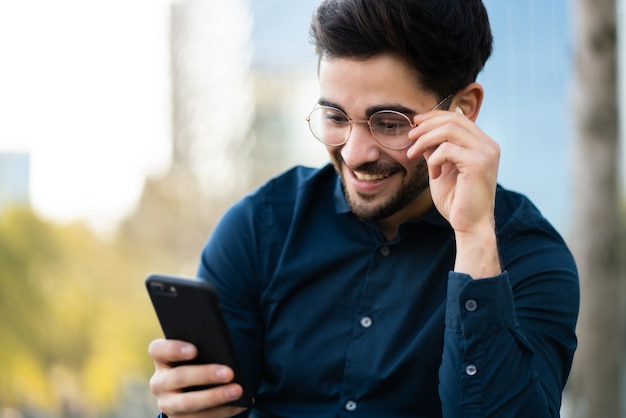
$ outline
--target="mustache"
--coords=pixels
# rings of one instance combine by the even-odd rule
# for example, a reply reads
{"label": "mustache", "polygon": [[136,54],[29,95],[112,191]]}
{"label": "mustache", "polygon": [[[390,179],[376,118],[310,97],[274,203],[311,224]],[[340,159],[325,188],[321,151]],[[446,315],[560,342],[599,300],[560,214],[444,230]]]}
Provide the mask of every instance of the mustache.
{"label": "mustache", "polygon": [[365,163],[356,167],[353,167],[347,164],[345,161],[341,160],[344,164],[350,168],[351,170],[366,174],[386,174],[386,175],[398,172],[405,171],[404,167],[397,163],[383,163],[371,162]]}
{"label": "mustache", "polygon": [[366,174],[383,174],[387,175],[398,172],[406,172],[405,168],[400,164],[396,162],[383,163],[375,162],[369,162],[362,164],[358,166],[352,166],[345,161],[342,156],[339,149],[332,154],[334,158],[336,167],[338,168],[339,164],[346,166],[353,171],[357,171]]}

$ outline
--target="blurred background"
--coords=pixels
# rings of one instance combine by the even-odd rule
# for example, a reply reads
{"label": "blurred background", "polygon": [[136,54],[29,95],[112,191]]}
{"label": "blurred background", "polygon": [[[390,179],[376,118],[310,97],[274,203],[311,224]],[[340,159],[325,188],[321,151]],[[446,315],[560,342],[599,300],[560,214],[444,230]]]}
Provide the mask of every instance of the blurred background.
{"label": "blurred background", "polygon": [[[0,418],[49,417],[141,417],[157,415],[156,405],[147,388],[153,366],[147,355],[147,344],[161,333],[142,285],[145,275],[155,270],[194,276],[198,255],[215,222],[230,204],[274,175],[295,164],[319,166],[328,161],[324,149],[310,136],[304,117],[317,101],[316,58],[308,39],[308,24],[318,0],[232,0],[220,2],[201,0],[0,0],[0,360]],[[575,173],[589,168],[574,164],[575,32],[574,0],[486,0],[495,39],[495,51],[479,79],[487,93],[478,125],[503,146],[499,180],[505,187],[526,193],[569,241],[572,237]],[[621,2],[616,7],[618,26],[623,19]],[[618,172],[619,184],[623,192],[624,171]]]}

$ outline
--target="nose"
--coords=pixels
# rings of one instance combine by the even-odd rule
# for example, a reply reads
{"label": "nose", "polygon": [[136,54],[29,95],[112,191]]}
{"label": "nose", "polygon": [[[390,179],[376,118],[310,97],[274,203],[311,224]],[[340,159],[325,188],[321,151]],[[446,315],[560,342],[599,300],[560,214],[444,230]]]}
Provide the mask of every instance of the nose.
{"label": "nose", "polygon": [[359,121],[355,123],[353,122],[349,137],[346,142],[342,147],[341,152],[341,156],[344,162],[351,167],[357,167],[365,163],[378,160],[380,153],[380,146],[372,134],[367,123]]}

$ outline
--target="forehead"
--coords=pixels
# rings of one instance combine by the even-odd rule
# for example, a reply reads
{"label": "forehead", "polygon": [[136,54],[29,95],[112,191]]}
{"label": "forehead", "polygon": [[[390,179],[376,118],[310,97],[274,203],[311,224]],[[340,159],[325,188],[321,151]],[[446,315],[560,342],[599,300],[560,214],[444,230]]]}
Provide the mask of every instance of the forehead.
{"label": "forehead", "polygon": [[402,60],[391,55],[380,55],[368,59],[344,58],[333,58],[321,60],[319,71],[320,97],[343,107],[347,110],[351,108],[358,112],[368,107],[384,104],[397,104],[417,109],[423,108],[432,101],[433,95],[425,90],[419,81],[419,74]]}

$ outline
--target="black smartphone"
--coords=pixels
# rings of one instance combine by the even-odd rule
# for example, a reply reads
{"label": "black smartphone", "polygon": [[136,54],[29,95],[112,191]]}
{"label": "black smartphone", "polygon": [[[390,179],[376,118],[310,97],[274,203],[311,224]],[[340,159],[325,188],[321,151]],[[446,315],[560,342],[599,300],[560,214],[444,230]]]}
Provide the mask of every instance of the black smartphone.
{"label": "black smartphone", "polygon": [[[175,365],[188,364],[220,364],[229,366],[234,372],[234,382],[242,386],[243,394],[241,398],[229,404],[246,408],[252,405],[253,399],[244,379],[241,366],[226,322],[220,307],[216,293],[210,284],[200,279],[181,277],[163,274],[149,274],[145,281],[148,292],[165,337],[169,339],[181,340],[194,344],[198,350],[197,358]],[[196,386],[185,389],[188,391],[205,389],[212,386]]]}

